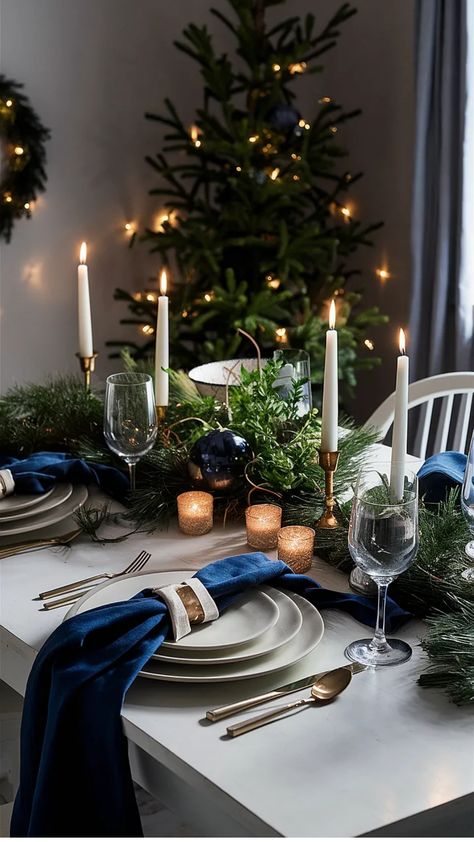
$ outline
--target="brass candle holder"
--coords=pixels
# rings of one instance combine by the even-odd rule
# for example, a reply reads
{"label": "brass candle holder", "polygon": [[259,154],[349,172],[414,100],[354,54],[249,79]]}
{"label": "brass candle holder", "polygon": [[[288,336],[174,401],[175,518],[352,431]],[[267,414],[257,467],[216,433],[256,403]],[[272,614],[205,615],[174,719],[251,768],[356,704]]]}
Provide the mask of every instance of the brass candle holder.
{"label": "brass candle holder", "polygon": [[334,473],[336,472],[339,458],[339,451],[325,451],[319,450],[319,464],[323,469],[325,473],[325,510],[315,525],[319,528],[333,529],[339,525],[334,511],[336,504],[334,496]]}
{"label": "brass candle holder", "polygon": [[167,406],[157,405],[155,405],[157,421],[159,424],[164,423],[166,416]]}
{"label": "brass candle holder", "polygon": [[83,356],[79,353],[75,353],[80,362],[80,368],[84,375],[84,383],[86,391],[90,391],[91,383],[91,376],[95,369],[95,361],[98,356],[98,352],[94,352],[92,356]]}

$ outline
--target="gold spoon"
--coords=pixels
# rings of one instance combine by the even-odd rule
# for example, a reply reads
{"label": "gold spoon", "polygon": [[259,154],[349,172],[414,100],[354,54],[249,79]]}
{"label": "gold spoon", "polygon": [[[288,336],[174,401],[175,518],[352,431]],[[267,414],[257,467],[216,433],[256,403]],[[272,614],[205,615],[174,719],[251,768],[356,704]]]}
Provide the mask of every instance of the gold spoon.
{"label": "gold spoon", "polygon": [[323,674],[312,687],[310,697],[298,700],[277,708],[266,714],[246,720],[241,723],[229,726],[227,732],[229,736],[236,737],[271,722],[282,714],[303,706],[319,701],[329,702],[346,689],[352,678],[352,671],[348,668],[343,667],[335,669]]}

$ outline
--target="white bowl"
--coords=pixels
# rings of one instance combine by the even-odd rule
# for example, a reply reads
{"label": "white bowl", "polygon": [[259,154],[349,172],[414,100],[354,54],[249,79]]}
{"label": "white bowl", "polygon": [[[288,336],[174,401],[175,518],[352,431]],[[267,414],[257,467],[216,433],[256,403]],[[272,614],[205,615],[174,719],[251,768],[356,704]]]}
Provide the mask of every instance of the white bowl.
{"label": "white bowl", "polygon": [[[255,371],[258,366],[258,361],[256,357],[251,359],[232,359],[212,362],[195,367],[189,371],[188,376],[195,384],[199,392],[203,396],[211,396],[221,402],[225,401],[226,389],[226,385],[228,381],[230,387],[241,384],[240,374],[242,367],[249,371]],[[268,359],[261,359],[262,368],[266,363]]]}

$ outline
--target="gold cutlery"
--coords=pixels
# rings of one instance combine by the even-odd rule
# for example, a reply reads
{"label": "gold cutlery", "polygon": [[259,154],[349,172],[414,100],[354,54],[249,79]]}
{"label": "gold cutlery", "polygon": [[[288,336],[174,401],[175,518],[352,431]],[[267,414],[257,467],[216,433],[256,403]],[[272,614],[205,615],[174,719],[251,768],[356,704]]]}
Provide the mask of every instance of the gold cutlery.
{"label": "gold cutlery", "polygon": [[[234,714],[259,705],[265,702],[277,699],[296,691],[309,688],[323,676],[328,673],[328,669],[326,671],[314,674],[285,685],[273,690],[258,696],[252,697],[208,711],[206,714],[206,718],[211,721],[215,722]],[[339,669],[344,669],[354,675],[367,669],[367,666],[357,663],[348,663]]]}
{"label": "gold cutlery", "polygon": [[75,591],[64,596],[59,599],[48,602],[43,603],[43,610],[49,610],[66,606],[75,603],[81,597],[87,593],[92,589],[88,588],[80,591]]}
{"label": "gold cutlery", "polygon": [[283,714],[312,703],[320,701],[326,703],[331,701],[346,689],[352,679],[352,671],[344,667],[335,669],[324,674],[313,684],[310,697],[298,700],[279,707],[268,713],[228,727],[227,732],[229,736],[236,737],[265,725],[277,719]]}
{"label": "gold cutlery", "polygon": [[10,556],[44,548],[67,545],[82,533],[82,529],[76,529],[61,536],[57,536],[52,538],[38,539],[33,539],[12,544],[0,548],[0,559],[6,558]]}
{"label": "gold cutlery", "polygon": [[40,593],[38,597],[42,600],[46,600],[52,597],[67,593],[75,590],[88,583],[103,579],[111,579],[127,574],[141,571],[151,558],[151,554],[145,551],[141,551],[137,557],[122,571],[117,573],[102,573],[70,583],[66,585]]}

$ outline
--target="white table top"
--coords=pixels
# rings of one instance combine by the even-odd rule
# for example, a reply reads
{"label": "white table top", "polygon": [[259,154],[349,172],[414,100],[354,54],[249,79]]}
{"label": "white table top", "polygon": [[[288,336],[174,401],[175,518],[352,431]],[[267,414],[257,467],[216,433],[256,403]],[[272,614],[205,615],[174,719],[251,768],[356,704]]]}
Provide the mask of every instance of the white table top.
{"label": "white table top", "polygon": [[[342,612],[325,611],[326,635],[315,651],[289,670],[262,679],[211,685],[177,685],[139,679],[129,691],[123,711],[124,728],[129,739],[199,791],[218,797],[224,810],[263,835],[304,836],[356,836],[466,795],[474,789],[474,765],[472,711],[452,705],[440,691],[422,689],[415,683],[425,659],[417,643],[423,624],[413,620],[400,629],[400,636],[415,647],[413,659],[404,665],[356,675],[348,691],[332,704],[318,709],[306,709],[273,724],[233,740],[224,737],[226,725],[250,714],[212,724],[201,721],[206,709],[278,686],[297,677],[342,664],[344,647],[353,639],[366,635],[368,629]],[[224,529],[217,527],[208,535],[197,538],[182,536],[174,526],[168,532],[133,536],[123,543],[101,546],[79,538],[70,550],[44,550],[0,561],[0,628],[2,635],[0,677],[21,693],[34,655],[68,610],[42,611],[33,598],[39,591],[102,571],[120,571],[142,548],[153,553],[149,569],[194,569],[215,559],[247,550],[242,523]],[[346,577],[318,560],[310,574],[325,586],[348,591]]]}

